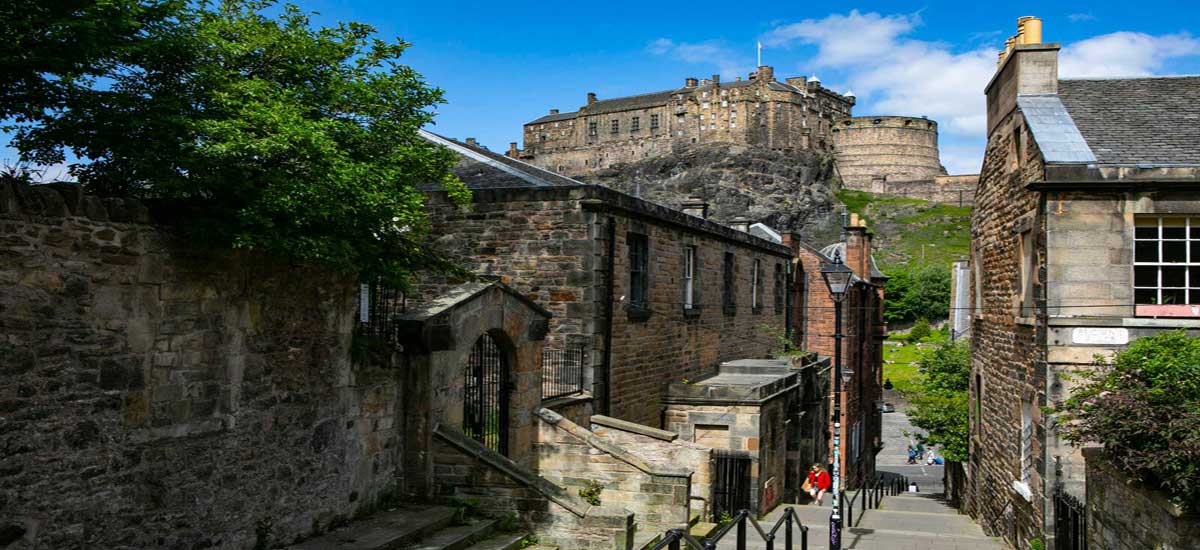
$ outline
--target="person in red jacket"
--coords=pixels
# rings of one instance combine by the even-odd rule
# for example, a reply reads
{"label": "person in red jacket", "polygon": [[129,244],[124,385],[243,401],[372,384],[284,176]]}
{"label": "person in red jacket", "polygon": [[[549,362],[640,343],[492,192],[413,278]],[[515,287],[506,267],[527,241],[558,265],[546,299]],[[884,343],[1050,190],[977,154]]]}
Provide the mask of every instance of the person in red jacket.
{"label": "person in red jacket", "polygon": [[808,481],[807,485],[809,494],[818,505],[822,504],[824,494],[830,489],[832,481],[830,475],[822,465],[814,464],[810,469],[808,476]]}

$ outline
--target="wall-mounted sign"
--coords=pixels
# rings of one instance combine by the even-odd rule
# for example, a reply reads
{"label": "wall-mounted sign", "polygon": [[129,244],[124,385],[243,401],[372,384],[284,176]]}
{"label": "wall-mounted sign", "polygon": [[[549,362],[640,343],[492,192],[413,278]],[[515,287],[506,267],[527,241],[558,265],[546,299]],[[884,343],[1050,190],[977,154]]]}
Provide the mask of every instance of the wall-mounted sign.
{"label": "wall-mounted sign", "polygon": [[1128,329],[1122,328],[1092,327],[1081,327],[1072,329],[1072,343],[1077,344],[1110,345],[1125,345],[1129,343],[1129,334]]}

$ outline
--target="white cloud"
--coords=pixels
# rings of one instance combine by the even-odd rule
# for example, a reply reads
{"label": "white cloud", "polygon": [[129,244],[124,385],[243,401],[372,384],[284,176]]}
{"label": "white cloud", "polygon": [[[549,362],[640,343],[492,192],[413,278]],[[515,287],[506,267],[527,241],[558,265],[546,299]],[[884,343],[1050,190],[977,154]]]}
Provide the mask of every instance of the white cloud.
{"label": "white cloud", "polygon": [[1091,21],[1095,20],[1097,18],[1090,13],[1075,13],[1068,15],[1068,19],[1072,22]]}
{"label": "white cloud", "polygon": [[1185,33],[1155,36],[1136,32],[1118,32],[1085,39],[1063,47],[1060,58],[1060,76],[1067,77],[1143,76],[1160,73],[1171,59],[1200,55],[1200,41]]}
{"label": "white cloud", "polygon": [[645,50],[655,55],[668,56],[692,64],[701,64],[716,67],[721,75],[734,76],[741,75],[753,68],[753,60],[745,56],[736,54],[725,42],[718,40],[713,40],[701,42],[676,42],[668,38],[660,38],[650,42]]}
{"label": "white cloud", "polygon": [[854,111],[859,114],[895,114],[915,116],[925,115],[938,121],[943,134],[980,135],[984,132],[984,100],[982,88],[995,70],[995,52],[988,48],[954,53],[947,44],[905,38],[922,24],[919,15],[885,15],[852,11],[846,15],[836,14],[820,19],[779,26],[765,34],[764,42],[784,48],[796,44],[816,46],[816,55],[805,64],[811,67],[841,71],[841,80],[858,94],[859,104]]}

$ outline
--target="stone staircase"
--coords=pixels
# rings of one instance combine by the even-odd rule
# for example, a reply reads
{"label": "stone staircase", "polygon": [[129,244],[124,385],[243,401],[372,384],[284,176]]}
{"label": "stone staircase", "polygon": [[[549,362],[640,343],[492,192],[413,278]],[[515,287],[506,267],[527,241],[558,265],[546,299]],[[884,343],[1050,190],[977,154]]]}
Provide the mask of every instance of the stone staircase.
{"label": "stone staircase", "polygon": [[[392,510],[378,513],[365,520],[355,522],[343,528],[289,547],[293,550],[521,550],[527,532],[499,532],[497,520],[485,519],[458,521],[459,511],[451,507],[406,505]],[[553,547],[538,546],[528,550],[557,550]]]}
{"label": "stone staircase", "polygon": [[[857,550],[1003,550],[1007,548],[1001,541],[985,535],[980,527],[969,518],[944,502],[940,494],[906,493],[884,497],[879,508],[864,511],[855,509],[854,526],[844,526],[842,533],[842,548]],[[828,548],[829,532],[830,500],[826,497],[825,506],[805,505],[791,505],[802,524],[808,527],[808,548]],[[751,549],[766,549],[765,543],[756,536],[750,536],[747,547]],[[773,524],[785,508],[781,506],[761,522],[764,526]],[[736,549],[734,537],[725,537],[718,546],[719,550]],[[798,533],[794,549],[800,549]],[[775,549],[782,548],[777,540]]]}

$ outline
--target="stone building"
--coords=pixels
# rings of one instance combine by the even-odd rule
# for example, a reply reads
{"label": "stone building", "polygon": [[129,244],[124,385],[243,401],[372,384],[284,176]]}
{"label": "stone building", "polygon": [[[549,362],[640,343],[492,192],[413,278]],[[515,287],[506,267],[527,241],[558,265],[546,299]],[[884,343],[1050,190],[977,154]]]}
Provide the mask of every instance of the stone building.
{"label": "stone building", "polygon": [[839,120],[831,130],[838,174],[844,188],[877,193],[897,195],[950,204],[972,205],[978,175],[948,175],[940,161],[937,123],[924,117],[888,116],[858,116]]}
{"label": "stone building", "polygon": [[1200,77],[1065,79],[1058,78],[1058,43],[1041,43],[1040,20],[1024,20],[1023,31],[1012,42],[987,88],[988,142],[972,222],[971,293],[974,305],[972,320],[971,444],[965,507],[989,532],[1020,548],[1039,538],[1050,548],[1063,548],[1056,539],[1059,503],[1085,500],[1085,468],[1079,451],[1058,438],[1055,422],[1042,409],[1063,399],[1072,388],[1071,374],[1091,364],[1095,355],[1109,355],[1139,337],[1177,328],[1200,329],[1200,290],[1191,289],[1193,223],[1200,224],[1200,196],[1195,191],[1200,175],[1200,128],[1178,122],[1198,115]]}
{"label": "stone building", "polygon": [[849,116],[855,100],[853,94],[842,95],[825,88],[816,77],[793,77],[777,82],[772,67],[761,66],[745,80],[739,77],[734,82],[722,82],[719,75],[706,79],[687,78],[681,88],[612,99],[598,99],[594,93],[588,93],[587,103],[575,111],[563,113],[554,108],[547,115],[525,124],[523,133],[524,149],[511,144],[507,155],[562,174],[585,175],[615,165],[663,155],[691,144],[728,143],[780,151],[831,151],[830,132],[836,120]]}

